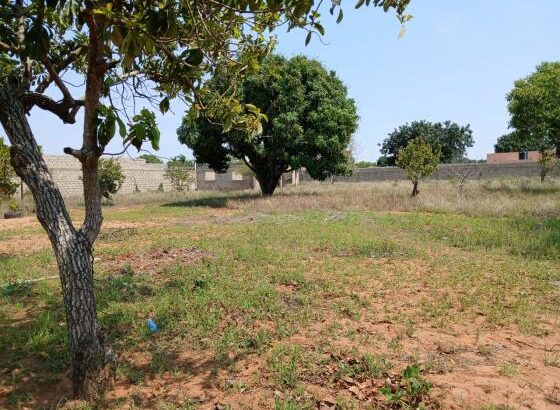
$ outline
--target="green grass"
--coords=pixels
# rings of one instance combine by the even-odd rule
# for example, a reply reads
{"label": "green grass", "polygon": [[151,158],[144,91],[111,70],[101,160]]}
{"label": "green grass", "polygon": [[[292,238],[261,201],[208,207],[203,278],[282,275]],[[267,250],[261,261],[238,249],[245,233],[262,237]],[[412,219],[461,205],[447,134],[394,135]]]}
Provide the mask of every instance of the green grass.
{"label": "green grass", "polygon": [[[389,358],[367,348],[373,343],[398,358],[407,339],[415,339],[422,325],[444,330],[485,317],[480,327],[489,331],[506,325],[524,334],[541,337],[557,330],[557,325],[544,325],[542,317],[555,318],[560,312],[560,295],[556,283],[560,283],[560,220],[556,217],[475,215],[425,212],[381,213],[366,209],[354,209],[334,214],[332,209],[273,208],[252,219],[255,198],[204,195],[185,202],[105,209],[106,221],[135,223],[134,231],[103,234],[95,247],[96,290],[101,325],[107,330],[112,344],[123,355],[146,351],[150,362],[143,367],[126,358],[119,365],[118,378],[139,386],[168,372],[195,376],[196,368],[177,361],[179,352],[192,349],[208,359],[213,372],[235,371],[238,360],[255,355],[264,359],[272,384],[283,391],[298,390],[310,361],[308,349],[284,340],[294,335],[305,335],[319,323],[329,323],[320,332],[327,346],[342,338],[350,338],[362,347],[355,362],[339,361],[337,371],[343,375],[381,378],[395,366]],[[8,371],[0,374],[1,383],[15,386],[11,406],[33,400],[37,384],[59,380],[69,364],[66,333],[58,279],[26,284],[21,281],[56,274],[56,264],[50,249],[46,249],[27,255],[0,257],[0,368]],[[197,249],[209,257],[186,263],[166,260],[155,263],[158,272],[146,274],[132,262],[162,249]],[[358,324],[362,322],[385,322],[402,324],[402,333],[382,341],[358,332],[347,323]],[[306,408],[306,401],[288,396],[274,400],[275,409]],[[0,241],[37,232],[35,227],[21,232],[0,232]],[[144,321],[152,317],[161,329],[156,335],[149,332]],[[515,376],[510,363],[503,363],[499,374],[509,377]],[[558,366],[555,351],[544,358],[547,366]],[[121,276],[116,268],[130,265],[134,274]],[[220,207],[233,203],[238,204],[221,214]]]}

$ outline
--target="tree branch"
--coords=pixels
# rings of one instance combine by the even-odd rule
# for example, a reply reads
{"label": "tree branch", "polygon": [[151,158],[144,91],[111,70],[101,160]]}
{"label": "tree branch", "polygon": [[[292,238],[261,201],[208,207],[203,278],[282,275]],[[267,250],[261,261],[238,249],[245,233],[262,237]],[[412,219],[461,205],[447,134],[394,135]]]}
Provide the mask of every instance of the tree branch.
{"label": "tree branch", "polygon": [[84,100],[73,100],[75,99],[56,101],[43,94],[28,91],[22,93],[21,96],[22,101],[25,105],[27,112],[34,106],[37,106],[42,109],[49,111],[57,116],[65,123],[74,124],[76,115],[79,110],[84,104]]}
{"label": "tree branch", "polygon": [[86,88],[85,93],[82,150],[84,156],[82,160],[82,178],[85,207],[85,216],[80,231],[90,243],[94,242],[99,233],[103,219],[101,207],[101,192],[98,179],[98,161],[104,149],[98,145],[95,123],[97,116],[97,109],[100,101],[107,64],[103,57],[103,45],[100,35],[104,27],[99,27],[94,13],[95,2],[91,0],[85,0],[85,9],[82,15],[88,29],[89,46],[87,56]]}
{"label": "tree branch", "polygon": [[[80,46],[73,51],[61,62],[55,66],[51,66],[50,70],[46,65],[46,67],[49,72],[49,76],[38,85],[35,91],[38,93],[43,93],[54,80],[55,82],[55,77],[59,78],[59,74],[71,65],[80,55],[84,47]],[[51,73],[51,69],[54,74]]]}
{"label": "tree branch", "polygon": [[0,51],[7,52],[14,52],[14,53],[18,50],[10,45],[0,41]]}
{"label": "tree branch", "polygon": [[70,147],[65,147],[63,150],[64,153],[72,156],[79,160],[80,162],[84,160],[85,154],[82,150],[74,149]]}

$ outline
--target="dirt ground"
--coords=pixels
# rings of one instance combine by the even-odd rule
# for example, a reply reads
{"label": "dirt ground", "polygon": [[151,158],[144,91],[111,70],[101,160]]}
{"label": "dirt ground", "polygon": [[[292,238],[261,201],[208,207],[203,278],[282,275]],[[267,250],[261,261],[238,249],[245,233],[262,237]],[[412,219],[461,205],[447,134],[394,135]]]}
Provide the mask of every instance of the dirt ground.
{"label": "dirt ground", "polygon": [[[170,335],[162,360],[171,365],[159,372],[153,373],[153,347],[142,342],[119,352],[119,361],[142,376],[139,383],[128,377],[119,377],[103,401],[102,408],[171,408],[230,409],[305,408],[330,409],[405,408],[387,404],[380,392],[383,386],[395,386],[402,382],[401,371],[410,363],[423,362],[424,375],[434,388],[424,402],[429,409],[560,409],[560,335],[557,330],[558,322],[546,314],[539,319],[544,332],[540,337],[523,333],[516,325],[491,326],[482,312],[475,320],[455,321],[443,328],[418,316],[413,329],[392,320],[380,320],[378,312],[394,309],[412,316],[423,299],[436,300],[441,296],[423,282],[423,274],[432,268],[426,261],[412,259],[401,263],[416,280],[407,288],[389,289],[373,277],[347,291],[358,297],[370,297],[374,302],[357,308],[358,314],[334,314],[326,307],[319,320],[310,322],[292,334],[279,340],[273,340],[265,352],[229,353],[226,366],[217,366],[215,352],[195,349]],[[105,272],[124,275],[123,268],[140,275],[161,275],[164,267],[176,264],[185,266],[216,262],[217,256],[212,251],[193,246],[171,246],[162,248],[114,254],[103,254],[96,259]],[[145,221],[111,220],[104,224],[99,246],[110,248],[112,241],[126,242],[141,230],[187,224],[242,225],[258,221],[262,217],[243,213],[234,208],[210,209],[206,214],[187,218],[174,216]],[[0,254],[6,257],[24,257],[49,248],[49,242],[36,219],[32,216],[14,220],[0,220],[0,231],[10,234],[0,241]],[[78,404],[65,399],[70,390],[70,373],[67,368],[54,384],[36,384],[32,375],[26,375],[19,382],[27,387],[33,399],[32,404],[18,403],[18,408],[70,408]],[[277,386],[270,368],[270,351],[277,346],[297,345],[308,359],[299,371],[299,389],[290,390]],[[360,373],[344,376],[340,371],[342,365],[358,366],[364,353],[373,353],[390,359],[394,366],[380,378]],[[251,324],[252,331],[277,332],[277,322],[271,318],[257,320]],[[9,382],[0,385],[0,407],[16,408],[8,396],[15,389]],[[288,302],[300,291],[297,284],[285,283],[275,289]],[[384,270],[389,264],[386,259],[362,262],[365,270],[374,264]],[[0,377],[5,380],[18,376],[16,368],[8,373],[0,369]],[[30,308],[18,321],[33,321],[33,312]],[[155,233],[151,232],[138,239],[151,244]],[[317,298],[325,301],[334,297],[325,290]],[[333,259],[344,259],[348,254],[340,252]],[[124,333],[131,331],[127,324],[118,329]],[[120,207],[111,211],[126,212],[128,208]],[[233,317],[223,319],[232,322],[240,319]],[[288,407],[286,403],[296,403],[295,407]],[[29,361],[38,360],[34,355]]]}

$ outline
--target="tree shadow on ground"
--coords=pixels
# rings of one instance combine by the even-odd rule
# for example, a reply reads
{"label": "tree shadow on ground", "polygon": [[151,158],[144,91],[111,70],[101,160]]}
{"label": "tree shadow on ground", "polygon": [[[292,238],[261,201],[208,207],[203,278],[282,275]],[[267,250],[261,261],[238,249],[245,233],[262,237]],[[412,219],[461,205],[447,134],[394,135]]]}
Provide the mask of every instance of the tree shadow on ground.
{"label": "tree shadow on ground", "polygon": [[228,207],[228,201],[240,201],[242,202],[263,199],[268,199],[278,197],[299,197],[320,196],[321,194],[317,192],[313,192],[283,191],[279,190],[271,197],[263,197],[260,192],[247,192],[234,194],[230,194],[222,192],[216,192],[208,191],[208,196],[177,201],[166,203],[160,206],[167,207],[199,207],[222,208]]}
{"label": "tree shadow on ground", "polygon": [[[215,402],[220,394],[221,373],[235,374],[236,363],[247,356],[241,355],[225,360],[221,360],[211,353],[204,352],[172,350],[163,354],[152,352],[152,358],[151,362],[138,363],[130,360],[122,360],[120,364],[122,369],[122,377],[115,383],[114,390],[118,393],[116,397],[112,397],[106,404],[116,404],[125,399],[132,397],[134,404],[143,408],[156,408],[163,403],[171,403],[178,406],[190,401],[209,404]],[[158,395],[152,394],[150,386],[152,383],[155,388],[158,384],[158,379],[167,381],[167,388]],[[143,389],[135,389],[136,385],[147,387]],[[173,375],[172,380],[169,375]],[[129,394],[134,391],[133,395]]]}
{"label": "tree shadow on ground", "polygon": [[199,198],[188,199],[181,201],[176,201],[163,204],[162,207],[199,207],[222,208],[226,208],[229,200],[246,201],[261,198],[261,195],[257,193],[246,193],[242,194],[230,195],[220,194],[216,194],[216,196],[210,196]]}
{"label": "tree shadow on ground", "polygon": [[37,296],[32,289],[25,293],[15,293],[9,296],[11,303],[18,303],[28,306],[26,316],[10,317],[0,317],[0,383],[5,389],[0,389],[0,408],[42,408],[57,402],[60,398],[71,394],[71,388],[66,328],[60,324],[64,321],[64,313],[60,304],[50,301],[40,307],[36,301]]}

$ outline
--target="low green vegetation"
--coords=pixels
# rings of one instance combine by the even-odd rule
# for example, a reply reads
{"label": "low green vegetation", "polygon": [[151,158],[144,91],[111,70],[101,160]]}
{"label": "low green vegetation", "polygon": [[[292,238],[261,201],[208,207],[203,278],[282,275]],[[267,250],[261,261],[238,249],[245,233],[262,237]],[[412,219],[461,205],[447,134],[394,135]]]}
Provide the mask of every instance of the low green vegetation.
{"label": "low green vegetation", "polygon": [[102,196],[108,201],[112,201],[112,196],[116,194],[120,190],[125,178],[121,166],[117,160],[109,159],[101,159],[99,162],[98,178]]}
{"label": "low green vegetation", "polygon": [[[195,389],[201,383],[208,383],[208,390],[232,408],[251,399],[265,408],[290,409],[313,408],[314,403],[329,399],[347,409],[370,400],[383,408],[431,408],[443,388],[431,380],[432,375],[455,371],[463,346],[437,348],[440,338],[456,334],[497,335],[505,328],[517,339],[550,337],[558,332],[560,265],[560,219],[549,210],[541,214],[525,211],[538,202],[557,201],[558,191],[547,193],[521,191],[518,183],[502,194],[498,185],[467,186],[462,197],[448,185],[426,183],[424,189],[442,202],[467,201],[476,188],[480,201],[504,195],[519,198],[518,207],[500,215],[488,208],[475,213],[474,203],[434,210],[432,202],[409,202],[407,185],[360,186],[320,184],[280,192],[266,201],[254,194],[164,193],[147,195],[145,205],[123,205],[138,198],[115,195],[114,202],[122,206],[107,208],[104,228],[95,249],[95,284],[101,323],[120,356],[116,390],[105,397],[102,407],[196,408],[206,400]],[[70,363],[56,264],[48,243],[38,226],[29,223],[21,229],[8,228],[0,230],[0,388],[7,394],[0,397],[0,407],[37,407],[49,396],[46,386],[64,384]],[[531,367],[499,354],[507,350],[486,339],[478,340],[471,351],[494,366],[495,376],[510,381]],[[558,367],[558,352],[552,343],[543,355],[541,350],[534,365],[554,372]],[[162,396],[159,405],[148,396],[160,383],[182,392],[177,396]],[[396,212],[378,212],[367,207],[386,207],[395,195],[402,199],[392,205]],[[146,319],[153,319],[159,328],[155,334],[147,328]],[[346,203],[345,210],[338,210],[338,200]],[[380,201],[370,203],[375,194]]]}

